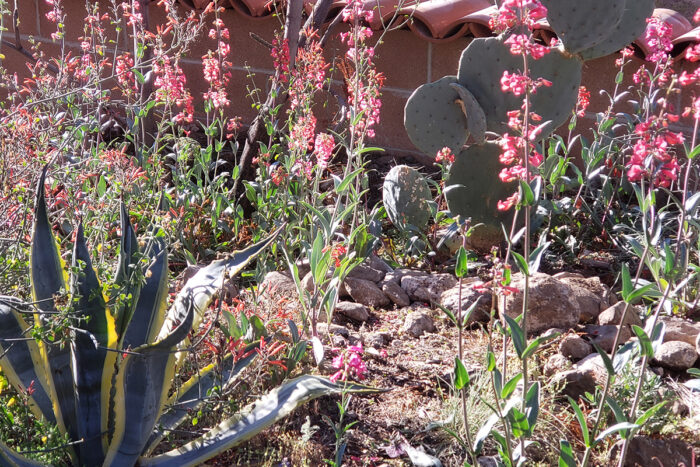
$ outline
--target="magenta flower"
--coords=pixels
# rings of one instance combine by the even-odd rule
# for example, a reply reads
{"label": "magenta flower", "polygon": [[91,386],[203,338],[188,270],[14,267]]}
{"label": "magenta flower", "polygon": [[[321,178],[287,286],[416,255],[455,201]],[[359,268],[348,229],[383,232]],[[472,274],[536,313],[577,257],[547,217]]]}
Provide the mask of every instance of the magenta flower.
{"label": "magenta flower", "polygon": [[316,158],[318,166],[322,169],[326,169],[331,158],[335,147],[335,142],[333,136],[326,133],[319,133],[316,137],[314,144],[314,154]]}

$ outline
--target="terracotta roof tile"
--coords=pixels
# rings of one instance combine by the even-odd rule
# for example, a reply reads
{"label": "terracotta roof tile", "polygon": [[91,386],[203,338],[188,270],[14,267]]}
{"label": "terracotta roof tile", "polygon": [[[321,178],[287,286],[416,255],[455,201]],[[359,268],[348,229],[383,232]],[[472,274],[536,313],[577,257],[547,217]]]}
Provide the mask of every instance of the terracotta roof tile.
{"label": "terracotta roof tile", "polygon": [[[363,4],[364,8],[374,10],[375,14],[368,26],[376,30],[386,27],[391,23],[406,27],[422,39],[433,42],[446,42],[462,37],[484,37],[494,35],[489,26],[489,21],[496,11],[491,0],[423,0],[419,2],[415,0],[365,0]],[[654,11],[654,16],[661,19],[672,27],[672,33],[674,48],[671,55],[679,60],[684,59],[686,48],[700,42],[700,27],[695,28],[685,16],[671,9],[659,8]],[[228,0],[231,6],[243,15],[255,19],[265,18],[272,15],[276,9],[270,7],[276,0]],[[637,55],[644,59],[651,49],[643,33],[632,45]],[[546,43],[557,36],[544,20],[534,34]],[[347,4],[347,0],[334,0],[325,23],[333,20]],[[203,8],[212,0],[179,0],[183,4],[192,8]],[[316,0],[304,0],[304,7],[307,14],[311,12]],[[404,21],[398,23],[397,18]]]}

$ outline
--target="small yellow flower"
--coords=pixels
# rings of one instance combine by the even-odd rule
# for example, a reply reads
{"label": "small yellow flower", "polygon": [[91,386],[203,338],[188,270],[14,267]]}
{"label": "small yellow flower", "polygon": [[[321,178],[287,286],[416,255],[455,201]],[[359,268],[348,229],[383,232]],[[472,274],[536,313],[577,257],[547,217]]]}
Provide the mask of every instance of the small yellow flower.
{"label": "small yellow flower", "polygon": [[14,397],[13,397],[8,401],[7,406],[8,408],[14,406],[16,402],[16,398]]}
{"label": "small yellow flower", "polygon": [[47,436],[42,436],[41,440],[43,444],[46,444],[48,440]]}

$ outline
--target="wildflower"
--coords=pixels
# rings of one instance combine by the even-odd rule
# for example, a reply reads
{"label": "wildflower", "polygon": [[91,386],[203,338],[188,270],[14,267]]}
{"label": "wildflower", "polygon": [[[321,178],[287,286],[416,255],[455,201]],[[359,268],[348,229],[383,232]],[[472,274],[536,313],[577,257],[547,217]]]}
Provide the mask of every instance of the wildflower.
{"label": "wildflower", "polygon": [[700,44],[696,44],[692,46],[687,48],[685,54],[685,58],[690,61],[693,62],[700,60]]}
{"label": "wildflower", "polygon": [[312,143],[314,136],[316,123],[316,119],[312,113],[301,117],[296,121],[290,131],[288,145],[290,151],[298,151],[303,153],[312,148]]}
{"label": "wildflower", "polygon": [[435,160],[437,163],[452,164],[455,160],[455,156],[449,147],[445,147],[441,149],[441,150],[437,152]]}
{"label": "wildflower", "polygon": [[521,55],[523,54],[531,56],[534,60],[538,60],[551,51],[548,47],[533,42],[529,36],[524,34],[514,34],[505,40],[505,44],[509,46],[511,54],[516,55]]}
{"label": "wildflower", "polygon": [[543,6],[539,0],[504,0],[501,5],[496,16],[490,20],[490,24],[491,28],[499,32],[519,24],[524,24],[532,30],[536,22],[546,17],[547,13],[547,9]]}
{"label": "wildflower", "polygon": [[339,380],[346,381],[348,377],[353,376],[359,380],[363,380],[367,371],[366,364],[362,361],[361,356],[363,352],[363,348],[361,343],[354,346],[349,346],[342,352],[332,359],[332,367],[339,370],[331,376],[330,380],[334,383]]}
{"label": "wildflower", "polygon": [[590,98],[591,94],[586,88],[585,86],[580,86],[578,96],[576,107],[576,115],[582,118],[585,114],[585,111],[590,103]]}
{"label": "wildflower", "polygon": [[668,54],[673,48],[672,40],[672,29],[670,25],[655,17],[647,18],[647,26],[645,36],[647,42],[651,50],[651,54],[647,58],[648,61],[653,62],[659,62],[669,57]]}
{"label": "wildflower", "polygon": [[322,169],[326,169],[328,165],[328,162],[332,156],[333,151],[335,147],[335,142],[333,136],[326,133],[319,133],[316,137],[314,144],[314,153],[318,166]]}
{"label": "wildflower", "polygon": [[509,210],[519,202],[519,193],[515,193],[509,197],[505,200],[499,200],[497,203],[497,209],[500,211],[505,211]]}

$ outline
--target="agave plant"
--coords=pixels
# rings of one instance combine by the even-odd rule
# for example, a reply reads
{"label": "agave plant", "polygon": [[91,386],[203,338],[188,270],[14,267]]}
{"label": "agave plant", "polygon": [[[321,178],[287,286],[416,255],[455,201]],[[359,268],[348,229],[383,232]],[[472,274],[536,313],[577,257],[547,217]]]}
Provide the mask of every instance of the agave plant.
{"label": "agave plant", "polygon": [[[28,394],[30,406],[35,415],[56,424],[72,441],[67,449],[74,466],[195,465],[248,439],[286,415],[306,401],[323,395],[340,392],[342,388],[321,377],[306,375],[286,382],[209,431],[203,436],[177,449],[154,456],[148,456],[163,437],[182,422],[190,409],[196,409],[203,403],[202,396],[216,385],[224,387],[255,358],[255,353],[236,361],[230,354],[225,357],[221,376],[210,365],[171,394],[172,382],[190,344],[187,337],[191,329],[198,327],[208,306],[225,278],[236,274],[276,238],[279,229],[261,242],[213,262],[190,279],[168,309],[168,262],[162,233],[155,229],[144,253],[139,253],[139,245],[124,206],[121,211],[121,249],[116,277],[106,296],[91,263],[82,228],[78,227],[73,254],[70,280],[62,262],[51,229],[44,197],[45,168],[37,189],[30,265],[32,305],[10,297],[0,297],[0,367],[15,388]],[[48,334],[34,333],[38,338],[27,337],[35,330],[45,330],[51,317],[56,315],[67,317],[69,334],[68,345],[54,344]],[[14,451],[0,440],[0,466],[41,465]],[[344,390],[371,391],[367,387],[351,385]],[[24,317],[34,314],[34,327],[28,324]]]}

